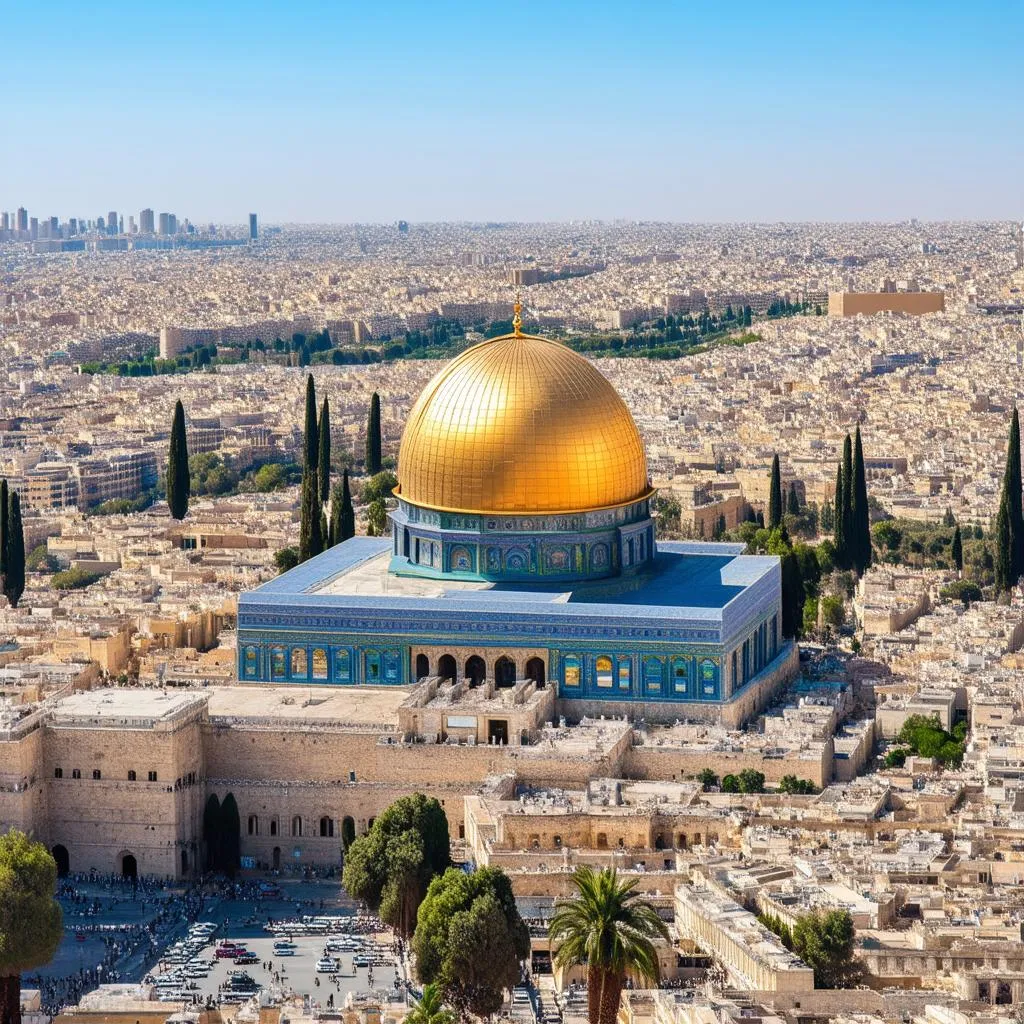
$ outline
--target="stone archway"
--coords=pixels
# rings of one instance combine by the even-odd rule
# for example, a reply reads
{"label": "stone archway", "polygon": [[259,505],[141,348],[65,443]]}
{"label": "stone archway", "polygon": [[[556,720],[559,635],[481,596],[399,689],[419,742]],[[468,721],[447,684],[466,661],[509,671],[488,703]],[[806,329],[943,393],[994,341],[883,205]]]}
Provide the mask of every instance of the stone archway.
{"label": "stone archway", "polygon": [[542,658],[538,657],[532,657],[526,662],[525,673],[526,678],[535,682],[539,688],[546,684],[546,667]]}
{"label": "stone archway", "polygon": [[510,658],[506,656],[500,656],[495,663],[494,676],[497,687],[510,687],[515,685],[516,679],[516,666],[514,661]]}
{"label": "stone archway", "polygon": [[281,865],[281,848],[277,846],[273,848],[272,855],[272,866],[273,870],[279,870]]}
{"label": "stone archway", "polygon": [[483,682],[486,677],[486,664],[481,656],[473,655],[467,661],[465,667],[465,675],[470,681],[472,686],[476,686]]}
{"label": "stone archway", "polygon": [[56,864],[58,877],[63,878],[67,876],[70,872],[70,866],[69,853],[66,847],[61,844],[56,844],[51,851]]}
{"label": "stone archway", "polygon": [[135,855],[129,852],[126,852],[121,855],[121,876],[128,879],[137,879],[138,875],[138,864]]}
{"label": "stone archway", "polygon": [[420,653],[416,655],[415,664],[415,673],[414,677],[417,681],[430,675],[429,664],[429,657],[424,653]]}
{"label": "stone archway", "polygon": [[444,654],[439,658],[437,675],[446,680],[455,680],[457,676],[457,667],[456,662],[453,656],[449,654]]}

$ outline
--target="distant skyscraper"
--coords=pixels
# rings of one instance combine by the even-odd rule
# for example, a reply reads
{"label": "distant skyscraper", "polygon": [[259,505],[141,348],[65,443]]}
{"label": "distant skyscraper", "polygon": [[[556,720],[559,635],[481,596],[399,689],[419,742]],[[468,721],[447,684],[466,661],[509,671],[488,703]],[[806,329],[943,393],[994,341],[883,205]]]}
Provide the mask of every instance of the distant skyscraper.
{"label": "distant skyscraper", "polygon": [[139,228],[141,233],[146,234],[153,234],[155,231],[154,213],[152,209],[148,208],[141,211]]}
{"label": "distant skyscraper", "polygon": [[249,213],[249,234],[250,240],[257,241],[258,236],[257,213]]}
{"label": "distant skyscraper", "polygon": [[168,234],[175,235],[178,231],[177,219],[175,214],[168,214]]}
{"label": "distant skyscraper", "polygon": [[23,208],[18,208],[16,216],[16,230],[20,232],[28,231],[29,223],[27,209]]}
{"label": "distant skyscraper", "polygon": [[109,211],[107,218],[107,227],[108,233],[112,235],[118,233],[118,215],[116,211]]}
{"label": "distant skyscraper", "polygon": [[0,230],[7,231],[10,229],[10,215],[5,210],[0,217]]}
{"label": "distant skyscraper", "polygon": [[98,233],[102,234],[106,232],[106,220],[102,215],[97,218],[96,225],[96,229]]}
{"label": "distant skyscraper", "polygon": [[31,240],[36,240],[39,234],[38,227],[38,219],[33,217],[29,222],[29,232]]}
{"label": "distant skyscraper", "polygon": [[171,233],[170,228],[170,217],[171,215],[165,212],[160,212],[158,219],[158,233],[161,235],[167,235]]}

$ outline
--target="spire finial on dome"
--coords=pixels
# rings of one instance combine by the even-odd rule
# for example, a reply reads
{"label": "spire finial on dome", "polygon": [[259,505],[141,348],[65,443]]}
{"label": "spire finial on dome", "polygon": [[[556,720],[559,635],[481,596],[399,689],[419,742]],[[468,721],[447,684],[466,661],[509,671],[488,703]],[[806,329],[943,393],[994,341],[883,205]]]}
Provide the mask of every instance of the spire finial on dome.
{"label": "spire finial on dome", "polygon": [[512,323],[514,336],[518,337],[522,336],[521,326],[522,328],[521,309],[522,309],[519,292],[517,291],[513,309],[514,313]]}

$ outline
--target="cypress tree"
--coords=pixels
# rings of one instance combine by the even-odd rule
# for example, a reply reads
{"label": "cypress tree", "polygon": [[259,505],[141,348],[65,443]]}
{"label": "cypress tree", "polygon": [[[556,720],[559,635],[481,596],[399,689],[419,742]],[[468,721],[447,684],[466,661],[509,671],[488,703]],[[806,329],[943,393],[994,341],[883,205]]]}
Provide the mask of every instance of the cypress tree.
{"label": "cypress tree", "polygon": [[843,475],[842,462],[837,465],[837,472],[834,501],[833,528],[835,552],[835,564],[841,568],[845,567],[846,547],[844,507],[845,509],[845,483]]}
{"label": "cypress tree", "polygon": [[805,589],[796,554],[790,549],[783,556],[781,562],[781,591],[782,633],[785,638],[797,638],[802,631],[803,609],[805,598]]}
{"label": "cypress tree", "polygon": [[856,540],[854,525],[854,489],[852,447],[851,437],[848,433],[844,440],[842,472],[843,472],[843,526],[844,548],[844,568],[852,568],[855,564]]}
{"label": "cypress tree", "polygon": [[325,396],[322,404],[318,428],[318,479],[321,503],[326,503],[330,495],[330,469],[331,447],[329,399]]}
{"label": "cypress tree", "polygon": [[340,543],[355,536],[355,517],[350,488],[348,472],[346,468],[343,473],[342,490],[340,501],[335,496],[335,502],[332,511],[332,527],[333,543]]}
{"label": "cypress tree", "polygon": [[791,515],[795,516],[800,514],[800,505],[795,483],[791,483],[788,493],[788,503],[787,512]]}
{"label": "cypress tree", "polygon": [[380,401],[378,392],[372,394],[368,418],[366,445],[366,473],[372,476],[381,471],[381,436],[380,413]]}
{"label": "cypress tree", "polygon": [[773,529],[781,524],[783,512],[780,467],[779,459],[777,453],[773,457],[770,475],[770,486],[768,528]]}
{"label": "cypress tree", "polygon": [[1006,492],[1004,488],[999,507],[996,526],[995,575],[995,584],[997,591],[1003,592],[1009,591],[1016,581],[1013,571],[1012,547],[1009,504]]}
{"label": "cypress tree", "polygon": [[320,553],[323,548],[323,540],[321,532],[321,502],[318,478],[319,451],[315,386],[313,378],[309,373],[306,384],[305,417],[303,448],[303,472],[300,493],[300,524],[299,557],[300,563]]}
{"label": "cypress tree", "polygon": [[19,492],[13,489],[10,493],[6,541],[6,572],[4,576],[4,592],[12,606],[16,608],[25,588],[25,550],[20,498]]}
{"label": "cypress tree", "polygon": [[1021,447],[1018,408],[1014,406],[1010,425],[1003,491],[1007,498],[1011,558],[1012,584],[1024,571],[1024,514],[1022,508]]}
{"label": "cypress tree", "polygon": [[961,531],[959,525],[956,525],[954,533],[951,548],[951,557],[954,564],[958,571],[962,571],[963,567],[963,555]]}
{"label": "cypress tree", "polygon": [[303,471],[317,470],[319,455],[315,385],[313,377],[309,373],[306,384],[304,437],[303,458]]}
{"label": "cypress tree", "polygon": [[866,475],[860,430],[858,425],[855,432],[853,470],[852,509],[851,515],[853,543],[852,547],[853,565],[861,576],[870,564],[872,554],[870,528],[870,518],[866,482]]}
{"label": "cypress tree", "polygon": [[166,486],[168,506],[172,517],[180,522],[187,515],[190,495],[190,478],[185,419],[182,403],[179,399],[176,403],[172,422]]}
{"label": "cypress tree", "polygon": [[8,485],[6,477],[0,481],[0,589],[3,584],[3,578],[6,573],[6,566],[7,558],[6,551],[8,528],[9,498]]}

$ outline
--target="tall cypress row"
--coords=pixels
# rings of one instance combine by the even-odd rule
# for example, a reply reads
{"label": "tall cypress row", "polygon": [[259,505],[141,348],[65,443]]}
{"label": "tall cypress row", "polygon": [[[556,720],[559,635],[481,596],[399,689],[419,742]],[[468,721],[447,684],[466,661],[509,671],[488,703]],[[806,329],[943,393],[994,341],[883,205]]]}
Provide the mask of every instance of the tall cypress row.
{"label": "tall cypress row", "polygon": [[1011,586],[1024,572],[1024,514],[1022,506],[1021,449],[1020,427],[1018,409],[1014,405],[1010,427],[1003,489],[1007,499],[1008,520],[1010,535],[1011,569],[1012,573]]}
{"label": "tall cypress row", "polygon": [[4,576],[4,592],[13,608],[17,606],[25,587],[25,550],[20,498],[19,492],[13,489],[10,493],[6,540],[6,572]]}
{"label": "tall cypress row", "polygon": [[769,505],[768,528],[773,529],[781,525],[783,513],[780,464],[777,452],[773,457],[770,475],[770,488]]}
{"label": "tall cypress row", "polygon": [[366,444],[366,472],[371,476],[380,472],[382,467],[381,444],[380,402],[378,393],[374,392],[371,397],[370,407],[368,417]]}
{"label": "tall cypress row", "polygon": [[172,518],[180,521],[184,519],[188,511],[190,488],[189,460],[183,407],[180,398],[176,403],[172,423],[166,485],[168,504]]}
{"label": "tall cypress row", "polygon": [[8,531],[9,500],[8,483],[5,477],[0,482],[0,589],[3,585],[3,578],[6,573],[7,556],[6,551]]}
{"label": "tall cypress row", "polygon": [[870,515],[869,511],[865,468],[861,434],[858,426],[855,433],[854,446],[852,502],[853,562],[858,575],[862,575],[870,564],[872,555],[870,528]]}
{"label": "tall cypress row", "polygon": [[325,396],[322,404],[318,426],[318,479],[321,503],[326,503],[330,495],[330,470],[331,448],[329,399]]}
{"label": "tall cypress row", "polygon": [[318,478],[319,450],[315,386],[313,378],[309,373],[306,384],[305,413],[303,449],[303,473],[300,494],[300,523],[299,556],[301,562],[320,553],[323,547],[323,538],[321,532],[321,502]]}
{"label": "tall cypress row", "polygon": [[852,568],[855,564],[854,560],[856,540],[854,526],[854,490],[852,444],[851,436],[847,434],[844,440],[842,472],[843,472],[843,506],[844,568]]}
{"label": "tall cypress row", "polygon": [[835,564],[841,568],[845,567],[845,560],[846,546],[844,510],[845,506],[845,482],[843,476],[842,462],[840,461],[837,467],[837,472],[834,501],[833,528],[835,552]]}

